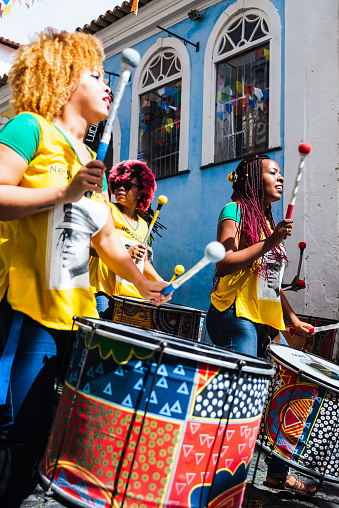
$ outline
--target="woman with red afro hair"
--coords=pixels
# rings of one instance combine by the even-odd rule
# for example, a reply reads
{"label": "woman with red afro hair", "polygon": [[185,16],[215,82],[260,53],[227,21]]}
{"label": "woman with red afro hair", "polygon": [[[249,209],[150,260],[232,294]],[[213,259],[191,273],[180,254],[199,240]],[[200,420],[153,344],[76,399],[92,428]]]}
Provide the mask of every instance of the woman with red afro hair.
{"label": "woman with red afro hair", "polygon": [[[136,263],[141,272],[151,281],[163,281],[147,258],[147,246],[142,245],[149,226],[142,216],[146,216],[156,188],[155,176],[151,170],[144,162],[136,160],[128,160],[116,164],[111,170],[108,180],[108,186],[116,202],[111,204],[111,211],[116,231],[132,258]],[[130,282],[121,278],[109,270],[99,258],[93,257],[90,261],[91,284],[96,295],[97,307],[99,313],[102,318],[111,318],[111,312],[109,305],[110,299],[115,295],[142,298],[135,286]]]}
{"label": "woman with red afro hair", "polygon": [[141,210],[145,212],[147,211],[153,198],[157,186],[156,185],[155,177],[151,169],[143,162],[136,160],[129,160],[127,161],[123,161],[112,167],[108,181],[110,190],[114,195],[114,191],[118,183],[129,181],[134,177],[138,179],[141,185],[140,192],[140,196],[137,207]]}

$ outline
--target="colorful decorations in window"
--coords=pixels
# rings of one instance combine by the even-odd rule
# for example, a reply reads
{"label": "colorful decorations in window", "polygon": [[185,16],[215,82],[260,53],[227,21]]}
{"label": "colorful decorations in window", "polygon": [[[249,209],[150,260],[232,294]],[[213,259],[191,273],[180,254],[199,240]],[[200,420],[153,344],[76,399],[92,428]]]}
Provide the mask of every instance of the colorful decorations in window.
{"label": "colorful decorations in window", "polygon": [[269,95],[269,43],[259,47],[221,61],[216,66],[217,75],[216,84],[215,139],[215,162],[220,162],[244,156],[255,151],[268,149]]}
{"label": "colorful decorations in window", "polygon": [[155,54],[150,60],[143,72],[141,78],[140,101],[139,130],[138,157],[147,163],[153,171],[157,178],[174,174],[178,172],[181,111],[181,91],[182,85],[181,62],[176,52],[166,49]]}

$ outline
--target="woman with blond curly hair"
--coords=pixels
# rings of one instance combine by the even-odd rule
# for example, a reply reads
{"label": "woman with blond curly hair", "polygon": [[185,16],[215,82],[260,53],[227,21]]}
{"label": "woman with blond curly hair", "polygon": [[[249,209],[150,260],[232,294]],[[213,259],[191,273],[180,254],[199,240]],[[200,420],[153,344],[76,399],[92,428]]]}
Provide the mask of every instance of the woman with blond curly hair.
{"label": "woman with blond curly hair", "polygon": [[[160,292],[166,283],[148,281],[138,269],[117,235],[105,196],[107,185],[104,178],[105,166],[83,142],[89,126],[105,119],[110,108],[110,90],[103,80],[103,50],[98,40],[88,34],[60,32],[49,29],[34,42],[19,49],[9,77],[13,90],[13,103],[18,115],[6,124],[0,134],[0,355],[0,505],[8,508],[17,508],[34,484],[34,465],[43,452],[51,420],[54,382],[60,360],[64,357],[74,315],[98,317],[93,290],[89,287],[89,271],[88,266],[90,242],[108,267],[119,276],[132,282],[143,296],[158,304],[167,300]],[[84,196],[88,190],[92,193],[90,198]]]}
{"label": "woman with blond curly hair", "polygon": [[[147,258],[147,246],[142,245],[148,230],[148,225],[142,216],[148,211],[156,189],[155,177],[151,169],[143,162],[136,160],[126,160],[113,166],[108,179],[108,186],[117,203],[111,203],[111,211],[116,231],[140,271],[150,280],[163,281]],[[142,296],[132,283],[111,272],[103,262],[98,257],[92,257],[90,261],[90,280],[96,294],[97,306],[100,316],[109,318],[111,314],[109,307],[110,298],[114,295],[142,298]]]}

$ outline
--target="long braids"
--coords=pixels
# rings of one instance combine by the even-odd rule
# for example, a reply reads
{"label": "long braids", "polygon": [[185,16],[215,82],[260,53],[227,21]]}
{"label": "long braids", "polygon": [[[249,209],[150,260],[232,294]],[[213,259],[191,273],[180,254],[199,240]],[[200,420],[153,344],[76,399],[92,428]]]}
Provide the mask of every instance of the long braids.
{"label": "long braids", "polygon": [[[264,198],[263,167],[263,160],[270,159],[267,155],[261,154],[260,155],[250,156],[240,162],[235,171],[229,174],[228,178],[233,184],[233,193],[231,197],[240,207],[242,224],[242,231],[245,241],[245,247],[248,247],[259,242],[264,234],[267,239],[271,234],[275,227],[275,222],[273,217],[271,203],[265,209]],[[264,255],[260,259],[252,263],[251,267],[258,275],[267,279],[268,271]],[[288,263],[284,249],[279,245],[273,249],[273,255],[276,261]],[[216,271],[213,281],[213,291],[216,290],[220,278]],[[272,232],[267,223],[268,222],[272,230]]]}

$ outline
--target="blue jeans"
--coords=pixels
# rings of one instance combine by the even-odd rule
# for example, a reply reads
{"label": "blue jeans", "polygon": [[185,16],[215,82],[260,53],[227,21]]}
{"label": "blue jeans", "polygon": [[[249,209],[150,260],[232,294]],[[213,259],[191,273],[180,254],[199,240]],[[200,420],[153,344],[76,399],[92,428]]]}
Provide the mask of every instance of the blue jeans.
{"label": "blue jeans", "polygon": [[222,347],[242,353],[257,356],[258,352],[262,356],[269,341],[263,325],[252,322],[247,319],[236,316],[234,305],[222,312],[218,311],[211,303],[206,319],[206,328],[211,339],[214,344]]}
{"label": "blue jeans", "polygon": [[[218,311],[211,303],[206,320],[206,327],[209,335],[212,341],[215,345],[219,346],[242,353],[254,356],[264,356],[266,347],[270,340],[264,325],[255,323],[243,318],[236,316],[234,305],[222,312]],[[267,475],[272,478],[284,480],[289,473],[288,465],[281,459],[273,455],[271,458],[267,457],[265,461],[268,467]]]}
{"label": "blue jeans", "polygon": [[[51,424],[54,398],[54,385],[56,374],[60,377],[63,363],[62,358],[66,353],[70,332],[66,331],[50,330],[25,315],[21,328],[18,345],[12,366],[5,404],[0,404],[0,505],[9,508],[20,506],[20,502],[27,493],[24,483],[30,478],[34,463],[41,457],[47,440],[49,429]],[[5,297],[0,304],[0,356],[7,342],[14,316],[14,312]],[[23,482],[18,482],[18,478],[24,478]],[[65,365],[63,371],[67,370]]]}
{"label": "blue jeans", "polygon": [[103,293],[99,293],[95,295],[96,300],[96,304],[99,315],[101,319],[111,319],[112,317],[112,312],[110,306],[110,300],[111,300],[109,296]]}

